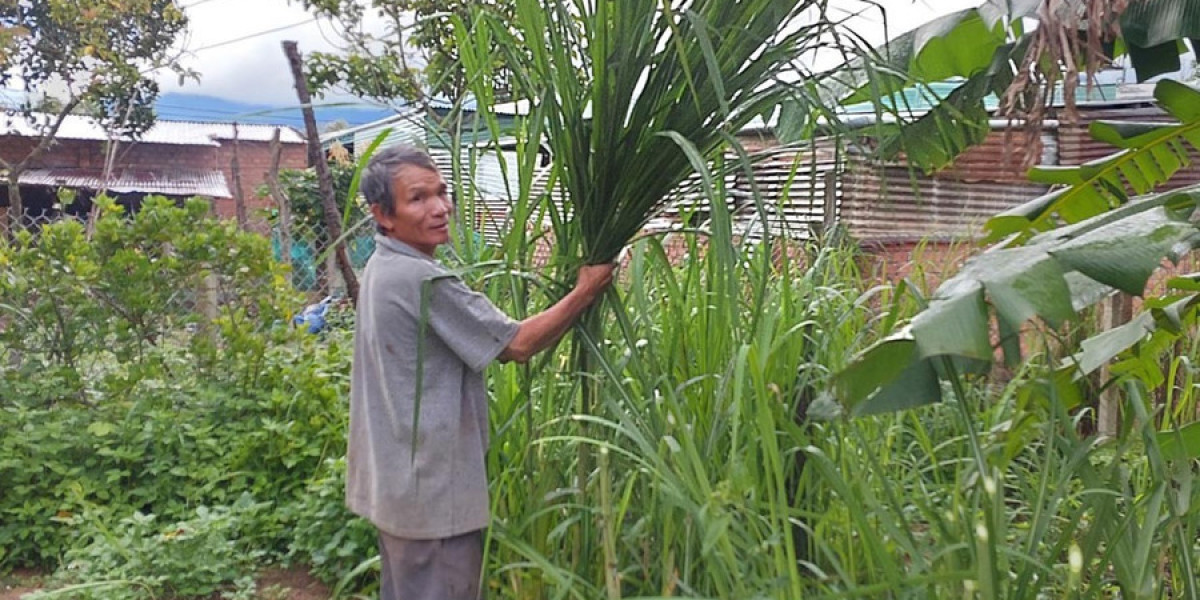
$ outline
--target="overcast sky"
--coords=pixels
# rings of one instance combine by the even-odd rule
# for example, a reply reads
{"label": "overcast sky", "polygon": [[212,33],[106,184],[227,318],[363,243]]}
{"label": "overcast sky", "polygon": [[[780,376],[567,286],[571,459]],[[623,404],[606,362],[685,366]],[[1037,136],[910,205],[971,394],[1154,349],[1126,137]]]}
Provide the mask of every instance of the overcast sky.
{"label": "overcast sky", "polygon": [[[288,66],[281,47],[282,40],[296,40],[302,53],[333,50],[334,30],[328,23],[319,23],[294,0],[290,3],[286,0],[180,0],[191,22],[190,33],[183,45],[190,51],[183,62],[186,66],[200,73],[201,82],[188,81],[181,87],[174,76],[165,74],[161,77],[162,91],[202,94],[238,101],[283,106],[297,103]],[[894,36],[943,14],[979,5],[984,0],[874,0],[887,9],[889,35]],[[881,17],[878,9],[871,9],[865,0],[832,0],[842,11],[863,11],[858,31],[870,39],[882,41]]]}

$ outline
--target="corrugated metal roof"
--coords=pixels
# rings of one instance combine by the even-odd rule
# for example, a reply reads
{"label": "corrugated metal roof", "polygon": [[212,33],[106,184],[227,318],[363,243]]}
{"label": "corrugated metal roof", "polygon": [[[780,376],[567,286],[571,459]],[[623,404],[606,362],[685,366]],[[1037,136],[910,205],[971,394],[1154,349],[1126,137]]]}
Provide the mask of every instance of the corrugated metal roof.
{"label": "corrugated metal roof", "polygon": [[[208,123],[160,120],[137,140],[142,143],[159,144],[209,146],[221,146],[220,140],[233,140],[233,125],[229,123]],[[56,135],[57,139],[104,141],[109,139],[108,133],[92,119],[77,115],[67,115]],[[306,141],[296,130],[285,126],[238,124],[238,140],[270,142],[276,128],[280,130],[281,143],[302,144]],[[39,136],[47,124],[48,114],[29,119],[17,114],[0,115],[0,135],[15,135],[27,137]]]}
{"label": "corrugated metal roof", "polygon": [[94,190],[104,189],[116,193],[150,193],[177,196],[207,196],[217,198],[228,198],[232,196],[222,172],[218,170],[160,169],[117,169],[105,184],[102,170],[91,169],[55,168],[51,169],[33,169],[20,174],[20,184],[27,185],[89,189]]}

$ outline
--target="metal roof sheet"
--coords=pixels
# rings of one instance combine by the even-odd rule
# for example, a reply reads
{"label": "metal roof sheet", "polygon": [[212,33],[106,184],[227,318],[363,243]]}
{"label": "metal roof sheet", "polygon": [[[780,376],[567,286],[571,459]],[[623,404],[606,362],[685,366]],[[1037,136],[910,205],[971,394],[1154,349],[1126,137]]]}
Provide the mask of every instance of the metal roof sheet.
{"label": "metal roof sheet", "polygon": [[[233,125],[229,123],[210,123],[158,120],[153,127],[138,138],[141,143],[182,145],[221,146],[220,140],[233,140]],[[110,138],[105,129],[89,118],[77,115],[67,115],[56,135],[57,139],[104,141]],[[306,142],[296,130],[285,126],[250,124],[238,124],[238,140],[268,142],[276,129],[280,130],[281,143],[301,144]],[[0,115],[0,135],[15,135],[27,137],[39,136],[46,125],[50,115],[40,115],[30,119],[18,114]]]}
{"label": "metal roof sheet", "polygon": [[32,169],[22,173],[19,179],[21,184],[98,190],[103,189],[116,193],[150,193],[177,196],[207,196],[217,198],[228,198],[232,196],[222,172],[218,170],[173,169],[119,169],[113,172],[106,184],[101,169],[54,168],[50,169]]}

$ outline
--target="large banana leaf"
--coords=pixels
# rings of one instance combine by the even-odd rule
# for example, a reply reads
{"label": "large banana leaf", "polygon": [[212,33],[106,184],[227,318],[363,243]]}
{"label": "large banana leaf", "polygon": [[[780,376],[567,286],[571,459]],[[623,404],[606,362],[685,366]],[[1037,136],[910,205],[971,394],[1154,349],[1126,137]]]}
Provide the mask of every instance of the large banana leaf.
{"label": "large banana leaf", "polygon": [[[1175,262],[1200,244],[1200,230],[1194,220],[1200,200],[1200,186],[1129,200],[1125,187],[1144,195],[1187,163],[1187,147],[1200,148],[1200,93],[1173,81],[1163,81],[1156,87],[1156,98],[1180,124],[1099,124],[1092,128],[1093,135],[1124,149],[1117,154],[1079,167],[1044,167],[1031,171],[1035,179],[1066,186],[992,220],[992,232],[1011,237],[969,261],[960,272],[937,289],[928,306],[901,333],[866,350],[836,380],[837,393],[853,414],[869,414],[900,409],[942,400],[938,378],[957,372],[986,370],[999,346],[1011,363],[1021,355],[1016,333],[1032,318],[1056,326],[1114,290],[1141,295],[1147,282],[1166,258]],[[1177,279],[1176,287],[1184,291],[1168,303],[1148,302],[1149,310],[1125,324],[1085,341],[1067,368],[1078,373],[1090,373],[1156,333],[1180,335],[1186,315],[1194,315],[1200,296],[1200,284]],[[1000,336],[993,345],[991,323],[994,318]]]}
{"label": "large banana leaf", "polygon": [[1195,40],[1200,37],[1200,5],[1192,0],[1143,0],[1131,3],[1121,17],[1122,41],[1134,67],[1139,81],[1143,81],[1160,74],[1178,70],[1180,66],[1179,54],[1187,49],[1179,43],[1185,39]]}
{"label": "large banana leaf", "polygon": [[1089,126],[1093,137],[1123,149],[1115,154],[1077,166],[1042,166],[1030,170],[1029,177],[1036,182],[1066,186],[993,217],[985,224],[992,242],[1018,233],[1018,241],[1036,232],[1050,229],[1060,223],[1076,223],[1128,202],[1129,195],[1145,194],[1167,181],[1181,168],[1190,163],[1189,148],[1200,150],[1200,92],[1173,80],[1163,80],[1155,87],[1155,99],[1179,123],[1163,124],[1094,122]]}
{"label": "large banana leaf", "polygon": [[[864,351],[838,378],[835,389],[852,414],[861,415],[896,410],[941,400],[941,387],[930,381],[933,373],[942,373],[952,364],[957,371],[986,369],[993,356],[990,322],[995,317],[1006,353],[1020,352],[1013,336],[1028,321],[1037,317],[1053,325],[1075,316],[1075,311],[1104,297],[1104,291],[1113,288],[1140,295],[1148,279],[1164,258],[1175,260],[1200,244],[1200,230],[1191,220],[1200,202],[1200,186],[1138,199],[1119,209],[1033,238],[1023,247],[996,247],[968,261],[961,272],[938,287],[927,309],[918,314],[905,331]],[[1140,340],[1155,320],[1153,314],[1124,330],[1084,347],[1083,361],[1092,368]]]}

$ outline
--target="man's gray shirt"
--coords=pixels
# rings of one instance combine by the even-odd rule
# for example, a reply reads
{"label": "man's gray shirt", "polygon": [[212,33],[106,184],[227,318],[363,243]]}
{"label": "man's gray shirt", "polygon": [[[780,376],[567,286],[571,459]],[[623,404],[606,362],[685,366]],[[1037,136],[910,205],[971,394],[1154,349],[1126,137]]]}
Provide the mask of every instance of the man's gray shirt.
{"label": "man's gray shirt", "polygon": [[[519,325],[499,311],[485,296],[471,290],[433,259],[397,240],[376,235],[377,246],[363,273],[358,303],[352,373],[346,495],[349,508],[392,536],[414,539],[445,538],[484,528],[490,520],[484,459],[488,441],[487,397],[482,372],[514,338]],[[422,384],[417,388],[418,354],[421,358]],[[416,435],[415,459],[412,452],[414,431]],[[417,412],[418,388],[420,397],[419,418]]]}

